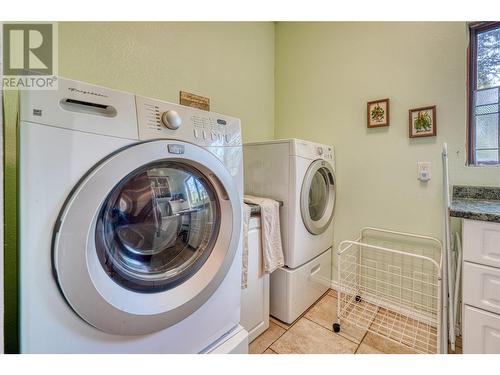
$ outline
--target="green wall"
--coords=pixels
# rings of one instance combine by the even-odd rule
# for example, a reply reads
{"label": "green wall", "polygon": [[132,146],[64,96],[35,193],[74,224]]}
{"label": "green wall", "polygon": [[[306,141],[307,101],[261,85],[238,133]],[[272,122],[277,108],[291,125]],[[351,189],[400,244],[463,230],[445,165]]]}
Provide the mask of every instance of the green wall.
{"label": "green wall", "polygon": [[129,22],[109,23],[59,23],[59,72],[61,76],[84,81],[178,103],[180,89],[211,97],[211,110],[241,118],[244,139],[249,141],[267,139],[274,137],[274,24],[270,22],[264,23],[215,23],[191,22],[179,23]]}
{"label": "green wall", "polygon": [[[445,23],[338,23],[277,23],[276,28],[276,136],[303,138],[335,146],[338,195],[334,225],[335,245],[341,240],[353,238],[362,226],[377,226],[441,237],[442,225],[442,182],[441,149],[443,141],[449,144],[450,184],[500,185],[500,167],[465,167],[466,114],[466,67],[467,27],[465,22]],[[408,135],[408,109],[437,104],[437,137],[409,140]],[[366,103],[370,100],[390,98],[390,124],[388,128],[366,129]],[[427,184],[417,181],[417,161],[432,161],[432,178]]]}
{"label": "green wall", "polygon": [[17,146],[17,140],[18,96],[16,91],[5,91],[3,98],[4,110],[3,114],[4,118],[4,145],[4,239],[4,293],[3,297],[4,301],[4,332],[5,338],[4,349],[5,353],[16,353],[18,350],[18,325],[17,318],[18,314],[17,291],[17,205],[16,201],[17,183],[17,158],[16,154]]}

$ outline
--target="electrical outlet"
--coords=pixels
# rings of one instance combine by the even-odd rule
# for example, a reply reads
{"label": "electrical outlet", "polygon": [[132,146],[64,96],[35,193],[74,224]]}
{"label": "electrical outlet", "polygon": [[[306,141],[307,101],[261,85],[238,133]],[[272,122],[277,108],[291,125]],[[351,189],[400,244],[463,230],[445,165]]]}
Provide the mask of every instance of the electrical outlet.
{"label": "electrical outlet", "polygon": [[430,180],[431,178],[431,162],[419,162],[417,163],[418,171],[418,180],[425,182]]}

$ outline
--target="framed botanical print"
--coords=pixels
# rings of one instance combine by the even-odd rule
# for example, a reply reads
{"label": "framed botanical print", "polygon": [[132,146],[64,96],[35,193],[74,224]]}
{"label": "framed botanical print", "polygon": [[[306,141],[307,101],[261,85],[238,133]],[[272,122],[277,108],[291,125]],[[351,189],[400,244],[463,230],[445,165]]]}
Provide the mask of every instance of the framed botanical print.
{"label": "framed botanical print", "polygon": [[412,138],[434,136],[436,136],[437,132],[436,113],[436,106],[427,106],[429,107],[424,107],[412,109],[409,110],[409,137]]}
{"label": "framed botanical print", "polygon": [[373,128],[389,126],[389,99],[383,99],[379,100],[373,101],[367,103],[367,128]]}

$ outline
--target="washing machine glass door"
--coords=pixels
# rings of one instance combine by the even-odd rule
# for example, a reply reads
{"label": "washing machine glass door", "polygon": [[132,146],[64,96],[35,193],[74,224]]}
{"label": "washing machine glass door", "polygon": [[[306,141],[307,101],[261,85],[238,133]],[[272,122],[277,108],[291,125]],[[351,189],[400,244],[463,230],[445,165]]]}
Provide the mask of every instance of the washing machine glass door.
{"label": "washing machine glass door", "polygon": [[110,278],[120,285],[131,290],[148,293],[172,288],[188,278],[198,270],[210,254],[219,233],[220,213],[216,190],[210,181],[205,178],[203,174],[191,165],[183,162],[166,160],[153,162],[139,168],[121,180],[106,198],[98,214],[95,233],[96,250],[101,265]]}
{"label": "washing machine glass door", "polygon": [[305,226],[309,232],[316,235],[324,232],[328,227],[333,217],[335,202],[335,181],[334,172],[331,164],[324,160],[320,159],[315,161],[311,164],[306,172],[303,182],[301,192],[301,215]]}
{"label": "washing machine glass door", "polygon": [[225,276],[232,262],[239,243],[241,216],[241,198],[228,171],[214,155],[197,146],[181,142],[171,142],[162,140],[137,144],[123,150],[99,163],[77,186],[63,208],[54,236],[53,259],[55,274],[63,295],[77,314],[89,323],[106,332],[122,334],[143,334],[163,329],[187,317],[209,298]]}

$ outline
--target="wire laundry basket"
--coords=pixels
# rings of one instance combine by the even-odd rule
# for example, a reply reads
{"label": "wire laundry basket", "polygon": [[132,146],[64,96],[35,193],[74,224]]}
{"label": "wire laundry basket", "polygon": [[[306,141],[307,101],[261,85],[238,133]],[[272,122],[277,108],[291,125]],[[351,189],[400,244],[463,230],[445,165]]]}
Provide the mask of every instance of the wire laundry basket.
{"label": "wire laundry basket", "polygon": [[338,293],[337,319],[333,326],[334,332],[339,332],[344,324],[363,329],[404,345],[420,353],[441,353],[442,299],[441,283],[442,271],[442,245],[439,240],[431,237],[370,227],[365,227],[360,232],[359,238],[354,241],[347,240],[340,243],[337,252],[339,286]]}

